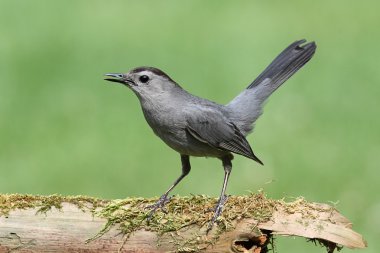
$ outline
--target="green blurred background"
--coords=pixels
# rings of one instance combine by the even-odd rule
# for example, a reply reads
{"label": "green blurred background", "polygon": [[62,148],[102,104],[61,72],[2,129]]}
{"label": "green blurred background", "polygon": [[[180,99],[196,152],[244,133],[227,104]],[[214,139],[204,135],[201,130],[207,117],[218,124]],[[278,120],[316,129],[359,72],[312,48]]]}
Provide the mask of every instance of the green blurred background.
{"label": "green blurred background", "polygon": [[[304,196],[311,201],[336,203],[339,210],[352,220],[355,229],[369,241],[369,248],[360,252],[379,252],[380,200],[379,192],[380,138],[379,100],[380,90],[379,58],[380,32],[379,1],[201,1],[34,1],[0,0],[0,193],[12,193],[89,195],[104,198],[122,198],[128,196],[142,196],[147,197],[160,195],[180,173],[180,157],[155,136],[144,119],[137,99],[133,93],[124,87],[103,81],[103,74],[109,72],[125,72],[134,67],[144,65],[159,67],[191,93],[225,104],[245,88],[270,62],[283,49],[291,42],[303,38],[316,41],[318,48],[315,58],[271,97],[249,140],[256,153],[265,163],[264,167],[248,159],[236,156],[228,190],[228,194],[243,194],[263,188],[273,198]],[[192,158],[192,172],[173,192],[180,195],[199,194],[218,196],[222,184],[223,172],[220,161],[214,159]],[[304,240],[278,239],[277,252],[325,252]]]}

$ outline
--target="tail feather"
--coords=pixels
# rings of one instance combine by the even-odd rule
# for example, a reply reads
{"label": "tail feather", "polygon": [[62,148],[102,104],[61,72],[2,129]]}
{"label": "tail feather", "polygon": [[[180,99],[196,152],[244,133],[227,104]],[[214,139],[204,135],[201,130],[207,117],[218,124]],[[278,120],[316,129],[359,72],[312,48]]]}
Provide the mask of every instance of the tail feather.
{"label": "tail feather", "polygon": [[273,84],[278,84],[278,86],[284,82],[288,79],[304,65],[310,60],[315,52],[316,46],[315,42],[311,42],[301,47],[300,45],[306,42],[306,40],[300,40],[293,43],[280,53],[264,71],[246,88],[250,89],[258,85],[267,78],[271,79]]}
{"label": "tail feather", "polygon": [[278,88],[311,59],[315,52],[316,48],[316,44],[313,41],[302,46],[307,40],[300,40],[293,43],[280,53],[264,71],[240,94],[229,103],[227,107],[231,112],[231,118],[245,136],[252,130],[254,123],[262,113],[262,107],[265,100]]}

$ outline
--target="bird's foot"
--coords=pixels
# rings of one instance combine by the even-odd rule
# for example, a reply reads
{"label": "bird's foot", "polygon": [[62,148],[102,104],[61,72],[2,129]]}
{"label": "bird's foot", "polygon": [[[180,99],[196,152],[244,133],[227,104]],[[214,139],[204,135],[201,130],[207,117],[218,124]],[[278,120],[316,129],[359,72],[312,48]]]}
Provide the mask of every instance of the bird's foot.
{"label": "bird's foot", "polygon": [[168,203],[170,201],[171,197],[168,198],[167,194],[163,194],[155,204],[147,206],[146,209],[151,209],[151,210],[147,217],[147,221],[149,222],[154,214],[157,210],[157,209],[161,209],[162,212],[167,213],[167,211],[165,207],[166,203]]}
{"label": "bird's foot", "polygon": [[216,221],[218,217],[219,217],[223,210],[224,205],[226,202],[228,198],[228,196],[226,195],[224,195],[220,197],[217,204],[215,208],[214,214],[212,219],[209,223],[206,232],[207,233],[212,229],[213,225]]}

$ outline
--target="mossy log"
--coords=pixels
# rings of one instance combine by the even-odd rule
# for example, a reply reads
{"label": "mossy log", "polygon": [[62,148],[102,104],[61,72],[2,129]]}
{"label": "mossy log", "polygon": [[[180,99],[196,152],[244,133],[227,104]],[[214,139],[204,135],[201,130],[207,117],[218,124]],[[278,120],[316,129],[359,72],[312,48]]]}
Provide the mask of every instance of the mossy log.
{"label": "mossy log", "polygon": [[167,212],[158,211],[150,222],[146,223],[147,206],[155,201],[155,199],[132,198],[111,201],[79,196],[74,197],[17,195],[0,195],[0,253],[11,252],[144,252],[248,252],[260,253],[267,252],[272,248],[272,235],[288,235],[299,236],[318,241],[327,248],[327,252],[333,252],[337,247],[364,248],[366,244],[361,235],[351,230],[351,223],[334,208],[326,204],[310,203],[301,198],[291,202],[267,199],[263,193],[246,196],[230,196],[222,215],[212,230],[207,235],[206,228],[212,214],[216,199],[203,196],[173,197],[167,205]]}

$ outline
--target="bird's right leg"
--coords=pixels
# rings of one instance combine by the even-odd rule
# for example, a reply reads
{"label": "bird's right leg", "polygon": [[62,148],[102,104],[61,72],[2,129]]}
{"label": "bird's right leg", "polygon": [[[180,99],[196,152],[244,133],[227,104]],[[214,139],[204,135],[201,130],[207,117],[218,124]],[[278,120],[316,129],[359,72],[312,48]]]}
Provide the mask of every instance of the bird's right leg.
{"label": "bird's right leg", "polygon": [[170,187],[159,199],[156,203],[147,207],[151,210],[147,218],[148,222],[152,217],[156,210],[159,208],[165,211],[164,208],[165,204],[171,199],[168,199],[168,195],[173,189],[185,176],[189,174],[191,167],[189,157],[188,155],[181,155],[182,169],[182,173],[179,178],[178,177],[175,181]]}
{"label": "bird's right leg", "polygon": [[223,165],[225,174],[224,173],[224,178],[222,190],[219,199],[215,208],[214,215],[207,228],[206,232],[208,233],[212,228],[217,219],[221,214],[223,210],[224,205],[228,198],[226,194],[225,193],[228,182],[229,177],[232,169],[232,165],[231,160],[233,159],[229,156],[227,156],[222,158]]}

